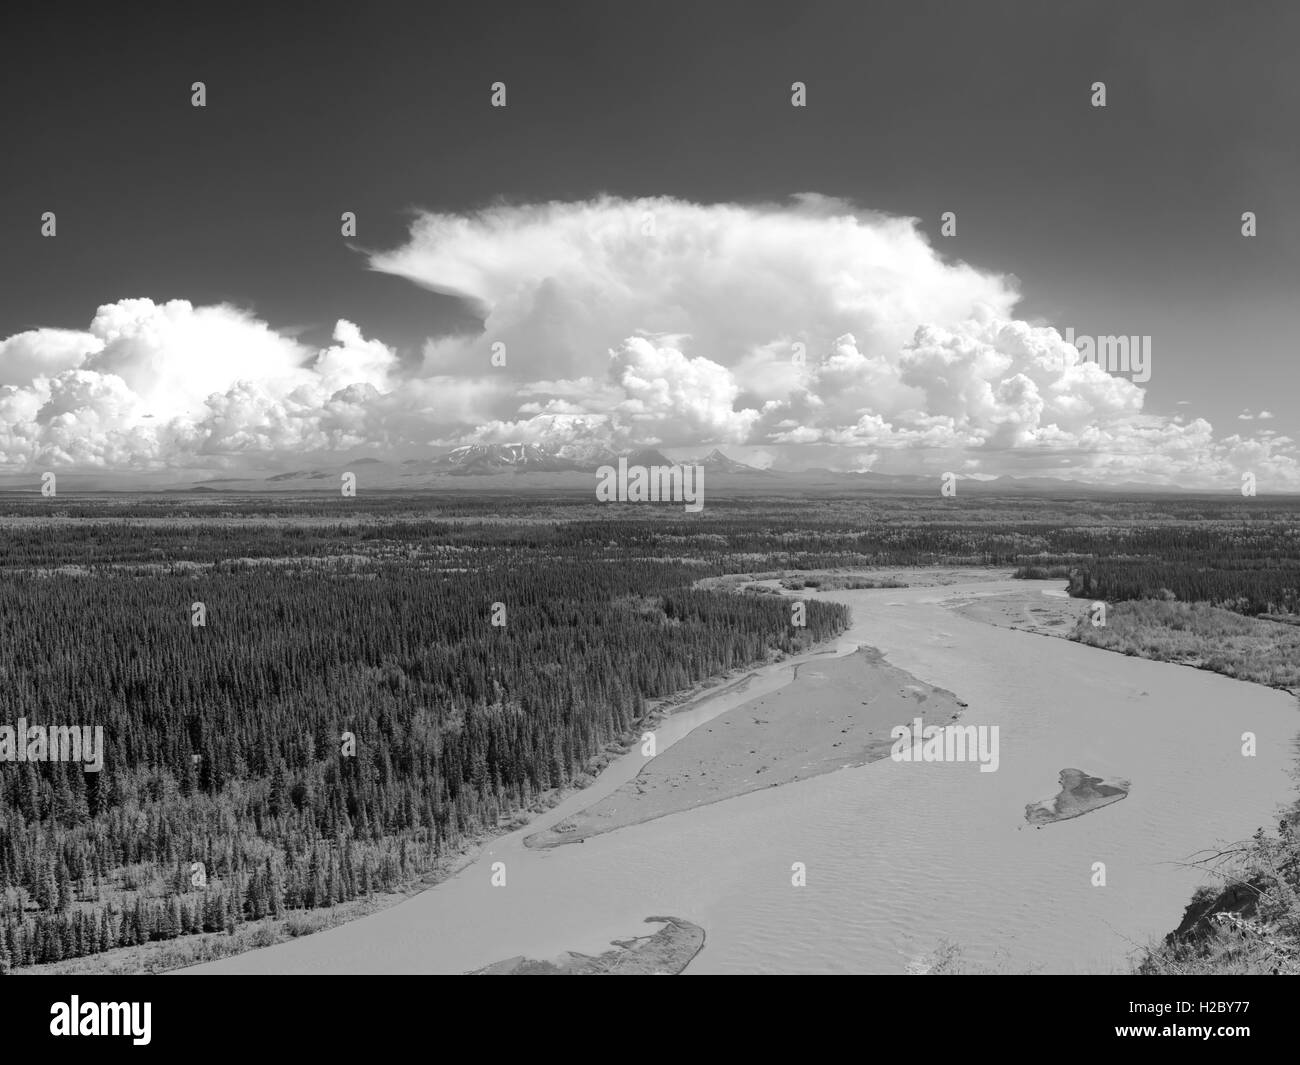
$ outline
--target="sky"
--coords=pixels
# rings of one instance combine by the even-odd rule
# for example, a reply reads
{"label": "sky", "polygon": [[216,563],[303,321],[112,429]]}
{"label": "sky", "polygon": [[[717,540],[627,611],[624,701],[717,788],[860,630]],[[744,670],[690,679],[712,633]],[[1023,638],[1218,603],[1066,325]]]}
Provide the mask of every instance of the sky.
{"label": "sky", "polygon": [[[0,470],[251,471],[296,468],[305,456],[412,457],[467,442],[530,441],[574,457],[651,445],[688,454],[713,448],[765,467],[1072,477],[1230,488],[1253,472],[1261,491],[1300,491],[1300,419],[1291,308],[1300,284],[1299,76],[1292,56],[1300,9],[1289,3],[698,3],[404,4],[93,8],[51,5],[6,16],[9,58],[0,85],[0,282]],[[1075,338],[1124,336],[1150,355],[1144,368],[1095,365]],[[356,235],[342,233],[342,212],[356,213]]]}

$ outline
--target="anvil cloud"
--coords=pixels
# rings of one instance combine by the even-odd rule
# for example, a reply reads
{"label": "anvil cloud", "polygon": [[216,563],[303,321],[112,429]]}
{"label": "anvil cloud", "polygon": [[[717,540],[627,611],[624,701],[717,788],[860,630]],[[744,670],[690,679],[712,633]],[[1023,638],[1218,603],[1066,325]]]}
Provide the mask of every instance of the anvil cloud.
{"label": "anvil cloud", "polygon": [[1246,469],[1270,487],[1300,489],[1300,466],[1293,441],[1259,425],[1253,434],[1217,437],[1205,420],[1149,415],[1142,386],[1083,360],[1056,330],[1017,321],[1015,280],[942,257],[910,219],[885,216],[813,194],[779,204],[696,204],[666,197],[494,206],[469,214],[419,213],[403,246],[368,254],[370,268],[467,301],[483,322],[474,334],[430,337],[414,362],[340,319],[330,347],[313,351],[240,307],[126,299],[99,307],[86,331],[41,328],[0,340],[0,463],[10,469],[79,467],[133,470],[273,464],[305,452],[396,453],[465,442],[524,440],[574,455],[646,445],[670,448],[739,447],[783,467],[822,466],[904,472],[1029,473],[1230,487]]}

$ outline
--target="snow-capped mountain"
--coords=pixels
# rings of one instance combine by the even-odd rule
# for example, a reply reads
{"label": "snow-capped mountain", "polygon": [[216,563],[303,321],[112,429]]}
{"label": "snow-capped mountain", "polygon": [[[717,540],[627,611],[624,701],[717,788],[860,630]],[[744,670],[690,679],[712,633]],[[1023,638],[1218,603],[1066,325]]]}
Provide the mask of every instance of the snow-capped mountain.
{"label": "snow-capped mountain", "polygon": [[[476,444],[457,447],[430,464],[433,469],[457,475],[486,474],[508,472],[555,472],[571,470],[594,470],[603,465],[618,463],[619,455],[603,451],[585,453],[581,455],[561,455],[534,444],[519,443],[489,444]],[[670,459],[657,449],[640,447],[625,455],[628,466],[670,466],[682,464],[700,465],[710,472],[751,474],[763,471],[730,458],[716,448],[703,459]]]}
{"label": "snow-capped mountain", "polygon": [[759,473],[766,473],[762,469],[734,460],[715,448],[712,452],[703,459],[695,460],[693,464],[702,465],[706,471],[720,473],[736,473],[740,474]]}
{"label": "snow-capped mountain", "polygon": [[436,461],[436,466],[447,468],[450,473],[463,475],[518,471],[541,471],[552,472],[579,468],[576,463],[557,456],[534,444],[507,443],[482,445],[476,444],[457,447]]}

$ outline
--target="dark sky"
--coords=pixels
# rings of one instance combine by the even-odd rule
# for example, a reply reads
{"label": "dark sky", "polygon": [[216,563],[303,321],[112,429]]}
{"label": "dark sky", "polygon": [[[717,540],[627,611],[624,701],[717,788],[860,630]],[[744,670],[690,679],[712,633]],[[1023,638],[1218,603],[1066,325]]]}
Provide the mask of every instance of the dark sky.
{"label": "dark sky", "polygon": [[[1297,384],[1291,306],[1300,281],[1298,5],[1291,3],[691,3],[526,3],[286,5],[40,6],[7,15],[0,139],[6,154],[0,193],[0,337],[35,326],[85,327],[100,303],[132,296],[237,302],[278,327],[321,341],[339,316],[403,350],[465,316],[452,300],[364,268],[365,258],[339,238],[339,212],[357,211],[361,247],[390,248],[404,237],[410,208],[464,209],[495,200],[577,199],[595,193],[675,195],[698,201],[757,201],[811,190],[919,219],[945,254],[1021,278],[1024,317],[1098,333],[1153,334],[1156,359],[1178,367],[1152,376],[1148,407],[1169,414],[1182,398],[1225,427],[1243,406],[1286,406]],[[1250,242],[1238,234],[1242,210],[1258,212],[1261,236]],[[957,211],[959,237],[939,241],[938,215]],[[508,83],[510,107],[490,109],[489,84]],[[59,238],[40,238],[40,213],[57,211]],[[809,107],[789,107],[791,81],[808,83]],[[1089,85],[1107,82],[1109,107],[1089,107]],[[190,107],[190,83],[207,83],[208,108]]]}

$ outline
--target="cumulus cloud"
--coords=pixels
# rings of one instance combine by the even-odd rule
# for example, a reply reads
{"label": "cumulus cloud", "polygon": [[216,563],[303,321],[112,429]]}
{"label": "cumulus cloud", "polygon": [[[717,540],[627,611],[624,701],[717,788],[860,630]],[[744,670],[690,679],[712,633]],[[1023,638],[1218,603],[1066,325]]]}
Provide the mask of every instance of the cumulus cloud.
{"label": "cumulus cloud", "polygon": [[88,355],[102,347],[102,340],[83,332],[61,329],[41,329],[20,333],[0,342],[0,387],[7,386],[21,387],[40,377],[48,377],[79,366]]}
{"label": "cumulus cloud", "polygon": [[678,448],[730,446],[776,467],[824,466],[892,472],[1051,473],[1103,480],[1158,479],[1208,485],[1246,468],[1300,488],[1295,443],[1273,432],[1216,438],[1208,422],[1150,414],[1142,385],[1086,359],[1054,329],[1017,320],[1015,279],[943,258],[910,220],[863,211],[839,200],[805,194],[783,204],[697,204],[663,197],[495,206],[467,214],[423,212],[400,248],[369,253],[370,268],[464,300],[483,320],[478,333],[429,337],[417,367],[346,320],[337,323],[332,345],[317,352],[239,308],[129,299],[101,306],[86,331],[41,328],[0,341],[0,462],[21,466],[49,463],[156,469],[182,461],[227,463],[313,451],[388,450],[522,439],[575,458],[642,445]]}
{"label": "cumulus cloud", "polygon": [[659,444],[665,431],[678,438],[744,442],[758,416],[758,411],[733,409],[739,389],[734,377],[725,367],[704,357],[689,358],[674,348],[658,346],[639,336],[624,341],[611,355],[611,373],[627,397],[614,410],[634,429],[643,428],[642,436]]}
{"label": "cumulus cloud", "polygon": [[148,299],[130,299],[100,306],[87,331],[39,330],[17,335],[0,345],[0,462],[19,467],[62,465],[120,469],[153,469],[239,453],[280,454],[300,449],[352,448],[382,430],[382,395],[398,362],[394,353],[378,342],[366,340],[352,323],[339,321],[330,348],[314,353],[242,310],[226,305],[196,307],[181,299],[159,304]]}

